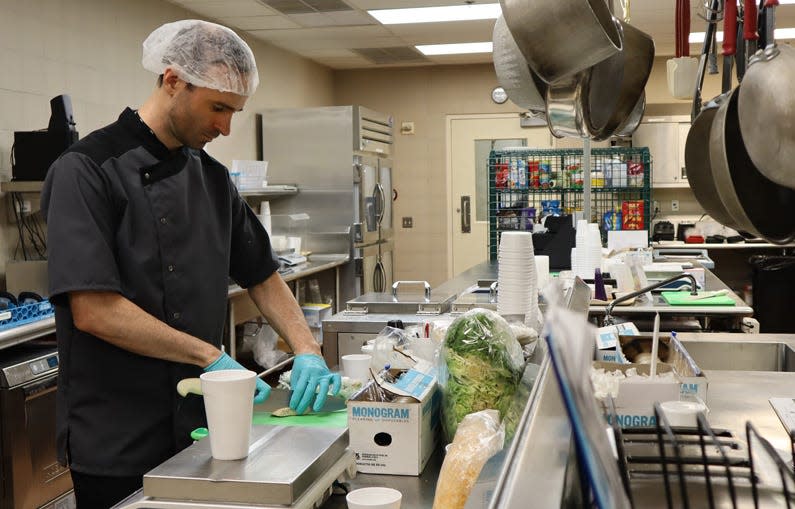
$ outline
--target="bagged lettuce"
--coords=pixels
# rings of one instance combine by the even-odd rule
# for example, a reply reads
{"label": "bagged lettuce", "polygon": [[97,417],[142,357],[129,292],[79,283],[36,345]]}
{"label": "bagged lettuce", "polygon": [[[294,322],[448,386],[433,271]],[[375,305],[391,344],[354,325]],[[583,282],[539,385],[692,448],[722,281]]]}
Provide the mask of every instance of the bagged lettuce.
{"label": "bagged lettuce", "polygon": [[523,373],[524,360],[521,348],[508,323],[495,312],[484,309],[473,309],[460,316],[449,326],[442,349],[443,369],[444,375],[439,378],[443,389],[443,403],[442,407],[444,431],[448,441],[454,437],[458,425],[467,414],[489,409],[498,410],[503,419],[510,407]]}

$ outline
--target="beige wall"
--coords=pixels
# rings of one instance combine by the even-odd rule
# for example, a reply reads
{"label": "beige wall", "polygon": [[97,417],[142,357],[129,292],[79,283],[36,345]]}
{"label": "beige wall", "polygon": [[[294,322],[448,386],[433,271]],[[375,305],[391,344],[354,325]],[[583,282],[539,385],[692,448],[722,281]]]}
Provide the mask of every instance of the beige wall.
{"label": "beige wall", "polygon": [[[152,30],[163,23],[197,16],[168,2],[156,0],[73,0],[56,2],[49,0],[3,0],[0,4],[0,118],[0,180],[9,180],[11,176],[10,154],[14,132],[46,128],[49,118],[49,99],[63,93],[71,95],[77,127],[82,136],[116,119],[125,106],[138,107],[153,89],[156,77],[141,67],[141,43]],[[256,157],[255,111],[269,107],[300,107],[332,104],[332,74],[329,69],[261,42],[248,39],[258,61],[261,83],[257,92],[248,102],[244,112],[236,115],[230,137],[218,140],[207,146],[208,152],[227,165],[234,159],[252,159]],[[10,198],[0,193],[0,276],[4,276],[6,261],[12,259],[18,236],[9,218]]]}
{"label": "beige wall", "polygon": [[[394,186],[398,193],[398,200],[394,203],[395,231],[395,279],[424,279],[435,285],[447,280],[447,232],[446,130],[446,116],[453,114],[508,112],[518,110],[513,104],[495,105],[490,98],[491,90],[497,85],[492,65],[486,65],[418,67],[413,68],[339,71],[335,73],[335,102],[339,104],[360,104],[370,108],[392,114],[399,128],[401,121],[414,121],[416,135],[396,135]],[[400,225],[403,216],[413,216],[413,228],[405,229]]]}
{"label": "beige wall", "polygon": [[[503,105],[496,105],[490,99],[490,91],[497,85],[492,64],[463,66],[443,66],[394,69],[335,71],[335,103],[340,104],[359,104],[395,115],[397,126],[402,121],[414,121],[416,128],[416,135],[397,135],[395,145],[395,169],[394,184],[400,195],[394,205],[396,234],[395,277],[402,279],[426,279],[434,285],[446,280],[448,235],[446,219],[447,203],[445,120],[447,115],[521,111],[509,101]],[[668,92],[666,78],[666,58],[657,58],[647,88],[647,113],[656,115],[690,114],[691,102],[673,99]],[[680,199],[683,213],[700,214],[700,208],[688,188],[664,192],[663,200]],[[703,97],[711,97],[720,91],[720,76],[706,75]],[[403,229],[399,220],[404,216],[413,216],[413,229]]]}

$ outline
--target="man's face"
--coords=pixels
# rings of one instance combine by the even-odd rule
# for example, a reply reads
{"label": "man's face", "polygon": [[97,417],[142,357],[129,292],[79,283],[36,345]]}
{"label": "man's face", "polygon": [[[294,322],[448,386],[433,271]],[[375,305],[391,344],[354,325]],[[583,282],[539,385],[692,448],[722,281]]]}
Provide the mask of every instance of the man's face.
{"label": "man's face", "polygon": [[181,80],[172,99],[168,117],[168,126],[172,136],[184,145],[196,149],[201,149],[220,134],[226,136],[230,133],[232,115],[236,112],[241,111],[248,97],[228,92],[222,92],[207,88],[191,86]]}

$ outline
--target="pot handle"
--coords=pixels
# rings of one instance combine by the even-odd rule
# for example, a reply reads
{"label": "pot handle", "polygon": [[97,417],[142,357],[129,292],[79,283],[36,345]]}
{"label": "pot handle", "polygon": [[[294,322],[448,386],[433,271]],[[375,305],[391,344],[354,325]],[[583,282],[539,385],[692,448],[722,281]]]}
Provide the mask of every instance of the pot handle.
{"label": "pot handle", "polygon": [[691,26],[690,13],[691,7],[690,0],[682,0],[682,38],[681,42],[682,54],[683,57],[690,57],[690,50],[689,37]]}
{"label": "pot handle", "polygon": [[758,31],[758,11],[757,2],[754,0],[744,0],[744,40],[749,41],[756,40],[759,38]]}
{"label": "pot handle", "polygon": [[724,56],[734,56],[736,52],[737,18],[737,0],[726,0],[724,11],[724,36],[722,46]]}

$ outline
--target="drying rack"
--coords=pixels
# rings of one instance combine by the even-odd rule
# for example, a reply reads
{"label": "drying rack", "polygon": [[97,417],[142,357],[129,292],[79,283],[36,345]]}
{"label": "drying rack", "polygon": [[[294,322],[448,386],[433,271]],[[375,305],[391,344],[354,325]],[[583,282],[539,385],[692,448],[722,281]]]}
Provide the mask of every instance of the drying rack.
{"label": "drying rack", "polygon": [[[734,509],[779,507],[791,509],[795,507],[795,434],[790,436],[791,464],[787,463],[769,442],[761,436],[751,422],[746,422],[744,443],[726,429],[712,429],[703,413],[697,414],[697,427],[672,427],[658,404],[654,406],[656,426],[641,428],[621,428],[614,417],[610,419],[616,445],[618,467],[626,494],[632,507],[703,508],[730,507]],[[607,398],[607,412],[615,417],[616,411],[612,398]],[[665,506],[661,505],[660,500],[664,494]]]}

